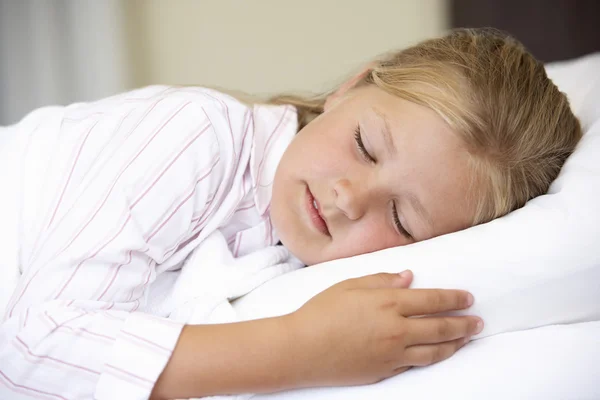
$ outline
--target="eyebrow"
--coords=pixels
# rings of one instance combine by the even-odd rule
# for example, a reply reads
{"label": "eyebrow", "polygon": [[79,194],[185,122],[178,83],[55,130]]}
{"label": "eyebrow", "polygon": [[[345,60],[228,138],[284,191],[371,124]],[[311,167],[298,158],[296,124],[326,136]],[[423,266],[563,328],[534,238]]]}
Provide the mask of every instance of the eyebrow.
{"label": "eyebrow", "polygon": [[427,223],[431,227],[433,227],[433,222],[430,215],[424,207],[420,201],[417,196],[409,192],[405,194],[412,207]]}
{"label": "eyebrow", "polygon": [[389,122],[385,114],[373,107],[372,110],[377,117],[383,122],[383,126],[381,132],[383,136],[386,143],[386,149],[388,153],[388,156],[392,157],[397,154],[397,149],[393,140],[392,136]]}

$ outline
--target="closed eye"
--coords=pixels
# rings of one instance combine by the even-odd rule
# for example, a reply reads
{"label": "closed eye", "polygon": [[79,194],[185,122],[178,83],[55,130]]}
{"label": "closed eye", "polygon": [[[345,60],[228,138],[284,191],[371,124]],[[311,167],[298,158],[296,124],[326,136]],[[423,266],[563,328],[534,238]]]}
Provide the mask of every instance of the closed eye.
{"label": "closed eye", "polygon": [[404,228],[399,219],[398,213],[397,211],[396,204],[394,201],[393,206],[393,216],[394,222],[399,232],[400,233],[408,239],[413,239],[412,235]]}
{"label": "closed eye", "polygon": [[357,146],[360,152],[365,159],[367,161],[371,163],[376,163],[377,160],[369,154],[369,153],[364,145],[362,138],[360,127],[361,126],[357,126],[355,130],[355,134],[354,135]]}

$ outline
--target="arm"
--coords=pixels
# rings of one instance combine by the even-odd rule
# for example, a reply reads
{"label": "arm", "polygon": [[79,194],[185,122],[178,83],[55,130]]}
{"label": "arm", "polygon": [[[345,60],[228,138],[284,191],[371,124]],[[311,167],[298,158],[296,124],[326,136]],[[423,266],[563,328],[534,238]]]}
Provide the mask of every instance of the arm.
{"label": "arm", "polygon": [[223,394],[269,392],[303,387],[345,385],[372,383],[400,373],[413,366],[426,366],[449,357],[466,343],[466,339],[477,332],[477,319],[470,317],[452,317],[406,318],[415,315],[427,315],[465,308],[470,305],[467,292],[447,290],[406,290],[412,279],[412,275],[377,274],[357,279],[347,280],[326,290],[313,298],[297,311],[286,316],[222,325],[185,326],[173,355],[154,388],[153,397],[157,399],[182,398]]}
{"label": "arm", "polygon": [[199,397],[222,394],[270,392],[296,387],[295,383],[289,380],[293,375],[294,362],[291,352],[294,344],[286,317],[270,318],[229,324],[209,325],[193,325],[185,326],[171,358],[153,390],[153,398],[160,399]]}

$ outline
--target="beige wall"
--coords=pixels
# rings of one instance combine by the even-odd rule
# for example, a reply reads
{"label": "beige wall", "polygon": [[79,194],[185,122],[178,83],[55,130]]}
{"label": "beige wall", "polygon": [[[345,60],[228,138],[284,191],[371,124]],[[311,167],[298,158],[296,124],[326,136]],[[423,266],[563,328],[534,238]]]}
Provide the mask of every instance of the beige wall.
{"label": "beige wall", "polygon": [[151,83],[193,84],[209,85],[241,90],[255,94],[294,90],[309,91],[326,90],[353,72],[373,56],[391,49],[401,48],[433,35],[439,35],[447,26],[447,5],[445,0],[218,0],[134,0],[126,2],[134,87]]}

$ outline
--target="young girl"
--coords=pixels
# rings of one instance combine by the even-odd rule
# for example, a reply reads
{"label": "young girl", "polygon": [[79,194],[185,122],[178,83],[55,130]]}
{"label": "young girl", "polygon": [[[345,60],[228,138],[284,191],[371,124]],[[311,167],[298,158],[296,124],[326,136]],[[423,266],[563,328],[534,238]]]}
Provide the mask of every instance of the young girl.
{"label": "young girl", "polygon": [[3,268],[18,266],[22,274],[6,308],[0,332],[0,392],[3,398],[175,398],[246,392],[263,392],[310,386],[365,384],[447,358],[483,327],[478,317],[408,318],[467,308],[474,300],[468,293],[456,290],[407,290],[412,274],[379,274],[343,282],[321,293],[296,312],[280,317],[231,324],[187,325],[141,312],[149,286],[159,274],[180,269],[182,262],[209,234],[220,230],[236,258],[281,243],[307,265],[420,241],[492,220],[524,205],[530,199],[545,192],[582,134],[565,98],[546,76],[544,69],[519,43],[492,30],[457,30],[442,38],[430,40],[374,62],[331,94],[313,99],[285,96],[251,107],[216,91],[199,88],[149,87],[92,103],[39,109],[3,134],[12,136],[2,145],[3,221],[15,221],[1,227],[16,244],[3,250]]}

